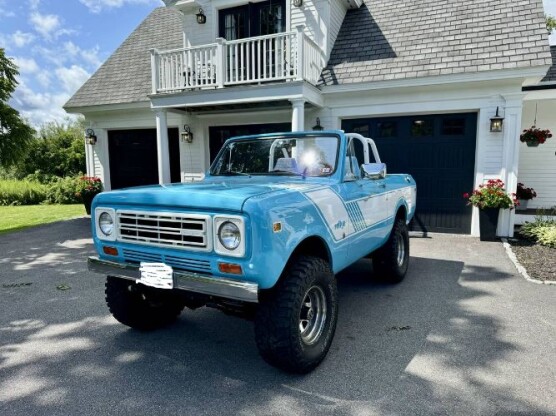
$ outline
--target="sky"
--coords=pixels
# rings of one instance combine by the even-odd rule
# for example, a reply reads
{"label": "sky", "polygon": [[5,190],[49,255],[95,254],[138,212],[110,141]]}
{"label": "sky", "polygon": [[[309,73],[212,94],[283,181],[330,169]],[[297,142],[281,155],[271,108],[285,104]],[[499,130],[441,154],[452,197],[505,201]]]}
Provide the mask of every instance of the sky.
{"label": "sky", "polygon": [[14,60],[20,69],[19,84],[10,102],[33,126],[37,127],[47,122],[64,120],[67,116],[62,106],[113,52],[153,9],[164,4],[159,0],[0,0],[0,48],[6,49],[6,55]]}
{"label": "sky", "polygon": [[[0,0],[0,48],[5,48],[7,56],[13,58],[20,70],[19,85],[10,102],[33,126],[38,127],[45,123],[55,121],[62,122],[68,116],[61,107],[73,94],[98,68],[153,9],[164,4],[159,0]],[[556,0],[543,0],[546,12],[556,17]],[[556,33],[551,38],[551,43],[556,45]]]}

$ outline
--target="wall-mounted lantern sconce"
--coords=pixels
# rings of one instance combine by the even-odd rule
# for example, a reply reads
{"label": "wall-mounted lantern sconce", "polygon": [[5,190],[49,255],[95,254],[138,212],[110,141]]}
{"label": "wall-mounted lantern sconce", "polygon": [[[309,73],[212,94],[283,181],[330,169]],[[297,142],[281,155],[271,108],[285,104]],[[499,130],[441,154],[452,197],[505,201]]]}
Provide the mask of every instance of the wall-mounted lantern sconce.
{"label": "wall-mounted lantern sconce", "polygon": [[499,116],[499,107],[497,107],[496,114],[495,116],[490,119],[490,132],[502,132],[503,124],[504,117]]}
{"label": "wall-mounted lantern sconce", "polygon": [[85,136],[85,140],[87,144],[91,145],[95,145],[97,142],[97,138],[95,134],[94,130],[89,128],[90,129],[86,129]]}
{"label": "wall-mounted lantern sconce", "polygon": [[303,0],[293,0],[293,4],[294,6],[299,8],[300,7],[303,5]]}
{"label": "wall-mounted lantern sconce", "polygon": [[181,133],[181,140],[184,142],[188,143],[192,143],[193,141],[193,133],[192,133],[190,128],[188,125],[184,125],[184,128],[182,132]]}
{"label": "wall-mounted lantern sconce", "polygon": [[312,130],[315,131],[323,131],[325,127],[321,126],[320,118],[318,116],[316,119],[316,125],[312,127]]}
{"label": "wall-mounted lantern sconce", "polygon": [[199,12],[196,15],[197,23],[200,24],[205,24],[206,22],[206,16],[202,8],[199,8]]}

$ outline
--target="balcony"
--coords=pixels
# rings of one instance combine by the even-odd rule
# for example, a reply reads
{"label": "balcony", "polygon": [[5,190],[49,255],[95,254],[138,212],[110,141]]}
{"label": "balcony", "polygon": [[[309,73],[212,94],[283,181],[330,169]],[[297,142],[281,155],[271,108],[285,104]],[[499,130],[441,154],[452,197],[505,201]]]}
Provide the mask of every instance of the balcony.
{"label": "balcony", "polygon": [[166,51],[151,50],[152,84],[152,94],[178,93],[195,90],[224,88],[237,85],[303,81],[316,85],[325,64],[325,56],[320,47],[303,32],[301,26],[295,31],[229,41],[218,37],[215,43],[205,45]]}

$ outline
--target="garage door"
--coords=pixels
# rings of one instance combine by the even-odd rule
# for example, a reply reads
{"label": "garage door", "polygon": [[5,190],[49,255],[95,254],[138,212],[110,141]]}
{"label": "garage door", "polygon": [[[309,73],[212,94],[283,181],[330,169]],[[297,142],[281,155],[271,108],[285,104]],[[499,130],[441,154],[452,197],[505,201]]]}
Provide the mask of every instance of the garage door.
{"label": "garage door", "polygon": [[[108,132],[110,176],[112,189],[155,184],[159,184],[158,173],[156,134],[156,129],[137,129],[133,130],[114,130]],[[179,132],[177,128],[169,128],[168,133],[170,160],[171,182],[180,182],[179,137]]]}
{"label": "garage door", "polygon": [[341,127],[348,132],[357,132],[374,139],[382,159],[387,165],[388,173],[410,173],[417,181],[417,210],[415,218],[411,225],[413,231],[458,233],[465,234],[471,233],[471,208],[466,206],[462,194],[473,189],[474,177],[477,113],[383,118],[373,118],[344,120]]}

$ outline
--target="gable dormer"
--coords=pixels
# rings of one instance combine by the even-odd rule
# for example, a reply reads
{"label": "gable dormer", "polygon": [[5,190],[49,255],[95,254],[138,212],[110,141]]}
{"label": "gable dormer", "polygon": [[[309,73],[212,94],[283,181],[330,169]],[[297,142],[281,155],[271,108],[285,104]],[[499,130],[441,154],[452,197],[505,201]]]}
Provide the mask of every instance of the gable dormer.
{"label": "gable dormer", "polygon": [[[362,4],[362,0],[268,0],[249,2],[242,0],[164,0],[166,6],[175,8],[182,12],[183,16],[184,47],[199,46],[212,43],[219,37],[229,41],[268,35],[283,32],[294,32],[298,26],[302,25],[304,33],[319,46],[327,60],[343,21],[346,11],[350,8],[358,8]],[[204,24],[197,23],[197,15],[202,12],[207,20]]]}

